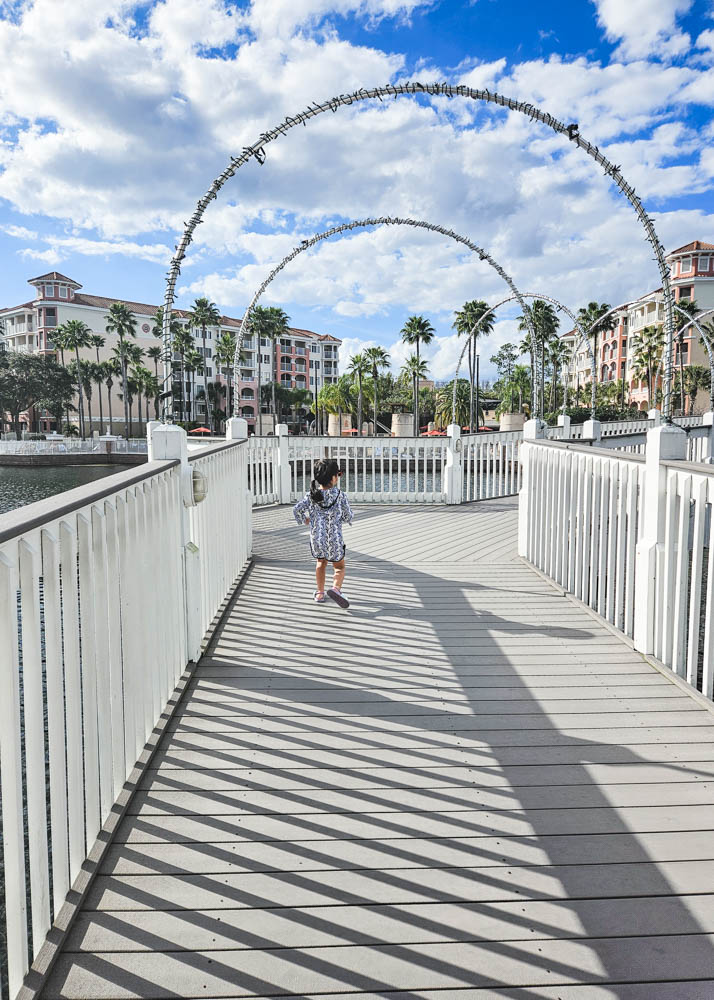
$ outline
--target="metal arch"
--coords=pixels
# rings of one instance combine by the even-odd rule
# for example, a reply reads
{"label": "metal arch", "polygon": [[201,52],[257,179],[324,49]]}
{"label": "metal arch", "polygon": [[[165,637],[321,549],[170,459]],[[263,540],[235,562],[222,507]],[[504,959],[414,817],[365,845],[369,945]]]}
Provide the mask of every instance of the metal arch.
{"label": "metal arch", "polygon": [[[627,183],[618,166],[609,161],[597,147],[581,136],[577,123],[566,124],[531,104],[510,98],[498,93],[445,83],[407,82],[368,89],[361,88],[353,93],[336,96],[322,103],[314,103],[294,116],[288,116],[277,126],[262,133],[254,143],[244,147],[240,156],[232,156],[228,166],[214,181],[198,203],[191,217],[184,225],[184,232],[176,247],[167,275],[163,312],[163,357],[162,420],[173,419],[168,406],[172,385],[170,321],[176,286],[183,258],[207,207],[230,177],[253,158],[261,165],[265,162],[265,146],[298,125],[306,126],[308,121],[320,114],[366,100],[422,94],[452,97],[457,96],[490,103],[518,112],[549,127],[558,134],[566,135],[569,141],[585,151],[604,171],[625,196],[637,215],[653,248],[661,279],[666,309],[665,327],[667,348],[670,355],[674,332],[673,297],[663,247],[656,233],[653,222],[632,186]],[[673,371],[670,365],[666,373],[665,420],[671,421],[671,392]]]}
{"label": "metal arch", "polygon": [[[687,322],[679,333],[684,333],[689,327],[694,326],[698,332],[706,349],[710,365],[710,410],[714,411],[714,346],[699,324],[699,320],[704,316],[714,313],[714,309],[704,310],[697,318],[690,318],[688,324]],[[655,377],[655,393],[656,391],[657,381],[662,377],[662,365],[664,358],[664,351],[663,356],[660,360]],[[690,316],[687,312],[675,304],[674,309],[682,315]]]}
{"label": "metal arch", "polygon": [[[234,380],[237,384],[239,369],[239,361],[245,332],[250,326],[250,315],[258,300],[277,274],[289,263],[302,253],[324,240],[346,231],[373,226],[387,225],[406,226],[423,229],[446,236],[463,245],[478,255],[480,259],[487,262],[511,288],[513,293],[511,299],[518,300],[527,315],[525,301],[511,278],[486,250],[476,245],[469,239],[441,226],[420,220],[387,216],[353,221],[334,227],[301,242],[300,246],[295,248],[275,267],[261,284],[248,305],[242,320],[234,358]],[[237,397],[234,395],[234,415],[236,415]],[[532,327],[529,322],[529,328],[532,334]]]}
{"label": "metal arch", "polygon": [[[515,300],[516,296],[510,296],[491,307],[479,318],[470,331],[460,355],[454,378],[452,401],[452,422],[455,422],[456,400],[457,381],[460,368],[465,353],[469,343],[478,328],[488,316],[492,315],[498,308],[507,303]],[[574,350],[576,353],[584,339],[589,351],[594,370],[595,362],[593,350],[580,323],[570,309],[558,300],[547,295],[536,293],[524,292],[521,299],[530,298],[539,299],[549,302],[559,310],[565,312],[573,322],[580,333],[580,338]],[[596,385],[593,377],[591,392],[591,417],[594,418],[595,404],[595,393]],[[529,322],[529,329],[533,338],[532,342],[535,344],[535,338],[532,330],[532,326]],[[524,317],[529,314],[524,307]],[[536,367],[536,383],[537,381],[537,365]],[[524,306],[523,302],[519,299],[520,304]]]}

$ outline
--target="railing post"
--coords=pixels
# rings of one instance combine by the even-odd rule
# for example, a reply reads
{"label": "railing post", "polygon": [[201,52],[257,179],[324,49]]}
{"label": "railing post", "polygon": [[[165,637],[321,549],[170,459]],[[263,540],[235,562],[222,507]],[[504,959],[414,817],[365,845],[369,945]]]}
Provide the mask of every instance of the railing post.
{"label": "railing post", "polygon": [[714,463],[714,411],[706,411],[702,416],[702,426],[708,428],[708,435],[705,441],[702,457],[702,462],[710,464]]}
{"label": "railing post", "polygon": [[635,594],[633,639],[635,648],[644,654],[654,653],[656,579],[664,543],[666,495],[666,468],[662,462],[686,459],[687,435],[682,429],[671,423],[651,428],[647,433],[645,477],[644,486],[640,500],[640,516],[642,520],[642,528],[635,555]]}
{"label": "railing post", "polygon": [[461,428],[459,424],[450,424],[447,429],[445,484],[445,504],[462,504],[463,474]]}
{"label": "railing post", "polygon": [[226,440],[244,440],[248,438],[248,424],[246,419],[242,418],[230,418],[226,423]]}
{"label": "railing post", "polygon": [[187,435],[183,429],[175,425],[163,424],[152,421],[147,429],[149,461],[170,460],[178,459],[181,463],[180,476],[182,502],[181,523],[181,535],[184,577],[184,615],[188,656],[192,661],[199,657],[202,635],[201,622],[201,587],[200,554],[198,547],[191,539],[189,507],[194,506],[192,471],[188,461]]}
{"label": "railing post", "polygon": [[291,495],[291,473],[288,456],[288,427],[284,424],[278,424],[276,427],[276,433],[278,438],[277,461],[278,465],[277,472],[278,500],[279,504],[286,504],[290,503]]}
{"label": "railing post", "polygon": [[602,435],[602,425],[600,421],[595,419],[589,419],[583,423],[583,430],[582,434],[584,439],[590,439],[594,443],[600,442]]}
{"label": "railing post", "polygon": [[523,440],[520,451],[521,473],[521,489],[519,493],[518,548],[518,554],[524,558],[528,558],[529,550],[529,539],[528,535],[530,496],[529,490],[530,478],[530,461],[534,444],[538,439],[544,439],[545,431],[545,426],[539,419],[532,419],[525,422],[523,430]]}
{"label": "railing post", "polygon": [[563,438],[569,438],[571,431],[571,419],[569,415],[560,413],[558,416],[557,421],[557,426],[563,428]]}

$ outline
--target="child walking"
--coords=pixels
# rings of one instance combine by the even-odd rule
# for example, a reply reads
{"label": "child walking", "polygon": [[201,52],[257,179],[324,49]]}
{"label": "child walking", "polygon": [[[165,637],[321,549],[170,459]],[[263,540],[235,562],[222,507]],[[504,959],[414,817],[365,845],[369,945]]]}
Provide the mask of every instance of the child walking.
{"label": "child walking", "polygon": [[[327,595],[342,608],[349,608],[349,602],[341,590],[345,574],[345,557],[346,549],[342,535],[343,522],[352,523],[353,514],[346,496],[339,488],[338,481],[341,474],[337,460],[329,459],[316,463],[310,490],[294,507],[294,515],[297,523],[310,525],[310,545],[312,554],[316,561],[316,589],[313,598],[316,603],[324,603]],[[333,586],[325,591],[326,568],[328,562],[332,562],[334,570]]]}

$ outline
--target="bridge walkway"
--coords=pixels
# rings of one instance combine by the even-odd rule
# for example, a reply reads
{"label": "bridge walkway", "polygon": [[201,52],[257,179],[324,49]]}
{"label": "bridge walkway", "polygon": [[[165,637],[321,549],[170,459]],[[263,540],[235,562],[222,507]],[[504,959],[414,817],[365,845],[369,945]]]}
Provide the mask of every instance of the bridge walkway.
{"label": "bridge walkway", "polygon": [[255,564],[220,632],[202,660],[93,885],[43,994],[47,998],[352,996],[461,1000],[495,998],[583,1000],[712,1000],[714,980],[714,715],[521,561],[515,549],[516,502],[500,500],[459,507],[362,507],[347,536],[349,612],[311,603],[312,579],[305,538],[286,507],[255,511]]}

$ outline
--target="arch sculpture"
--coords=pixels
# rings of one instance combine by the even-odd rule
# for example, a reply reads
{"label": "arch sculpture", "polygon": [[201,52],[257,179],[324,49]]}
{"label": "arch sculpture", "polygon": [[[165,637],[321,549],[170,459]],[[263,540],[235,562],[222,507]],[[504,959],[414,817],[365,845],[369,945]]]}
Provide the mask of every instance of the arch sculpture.
{"label": "arch sculpture", "polygon": [[[513,293],[509,300],[514,299],[518,300],[526,316],[525,302],[512,279],[487,251],[452,230],[425,221],[406,218],[380,217],[352,221],[332,228],[309,239],[304,240],[277,264],[261,284],[253,296],[243,316],[234,358],[234,380],[237,385],[240,354],[245,333],[250,327],[250,316],[258,301],[274,278],[292,261],[301,254],[325,239],[349,230],[374,226],[406,226],[422,229],[446,236],[463,245],[489,264],[509,286]],[[529,330],[533,336],[533,332],[529,322]],[[234,417],[235,413],[235,395],[234,398]]]}
{"label": "arch sculpture", "polygon": [[664,249],[656,233],[653,222],[634,189],[625,179],[618,166],[610,161],[600,150],[581,135],[577,123],[566,124],[528,102],[519,101],[496,92],[439,82],[425,83],[409,81],[367,89],[362,88],[350,94],[341,94],[321,103],[314,103],[293,116],[288,116],[276,126],[263,132],[252,144],[244,147],[240,155],[231,157],[228,165],[199,200],[193,214],[185,224],[183,234],[176,247],[167,276],[163,310],[163,366],[162,419],[171,419],[168,404],[171,394],[172,375],[170,323],[176,284],[184,257],[207,207],[230,177],[254,158],[259,165],[265,163],[267,146],[294,127],[305,126],[313,117],[367,100],[425,95],[459,97],[493,104],[522,114],[545,125],[587,153],[605,172],[630,203],[645,231],[645,237],[652,246],[660,274],[665,301],[666,315],[665,321],[667,366],[664,405],[665,420],[671,420],[671,390],[672,384],[671,347],[673,335],[673,299]]}

